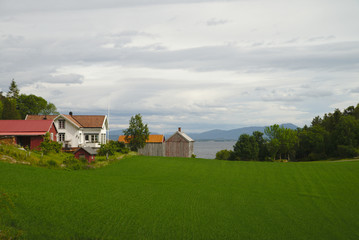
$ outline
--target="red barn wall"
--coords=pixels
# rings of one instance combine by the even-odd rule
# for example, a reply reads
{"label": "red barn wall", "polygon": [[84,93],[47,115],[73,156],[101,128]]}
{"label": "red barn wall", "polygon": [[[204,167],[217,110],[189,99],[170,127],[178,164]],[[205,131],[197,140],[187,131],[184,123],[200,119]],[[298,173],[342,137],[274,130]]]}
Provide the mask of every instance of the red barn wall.
{"label": "red barn wall", "polygon": [[51,132],[53,135],[53,139],[51,140],[56,141],[57,141],[57,131],[55,126],[53,122],[49,131],[50,135],[51,138]]}
{"label": "red barn wall", "polygon": [[80,157],[80,155],[84,155],[86,159],[89,163],[93,161],[95,161],[95,157],[94,155],[90,155],[89,153],[82,149],[79,150],[74,154],[75,158],[79,159]]}
{"label": "red barn wall", "polygon": [[43,136],[32,136],[30,139],[30,148],[31,150],[36,149],[40,149],[40,145],[42,141],[43,143]]}

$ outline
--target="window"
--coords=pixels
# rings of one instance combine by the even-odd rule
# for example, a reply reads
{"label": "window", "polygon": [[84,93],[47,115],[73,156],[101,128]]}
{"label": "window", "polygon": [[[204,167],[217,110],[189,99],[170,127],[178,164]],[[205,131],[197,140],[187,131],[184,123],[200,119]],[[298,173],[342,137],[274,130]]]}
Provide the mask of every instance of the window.
{"label": "window", "polygon": [[106,144],[106,134],[103,134],[102,132],[101,137],[101,142],[102,144]]}
{"label": "window", "polygon": [[59,137],[58,141],[60,142],[64,142],[65,140],[65,133],[59,133]]}
{"label": "window", "polygon": [[64,119],[60,119],[59,122],[59,129],[65,129],[65,120]]}
{"label": "window", "polygon": [[85,140],[86,142],[97,143],[98,141],[99,135],[97,134],[85,134]]}
{"label": "window", "polygon": [[50,135],[50,139],[53,141],[54,140],[54,136],[52,132]]}
{"label": "window", "polygon": [[98,135],[91,135],[91,142],[98,142]]}

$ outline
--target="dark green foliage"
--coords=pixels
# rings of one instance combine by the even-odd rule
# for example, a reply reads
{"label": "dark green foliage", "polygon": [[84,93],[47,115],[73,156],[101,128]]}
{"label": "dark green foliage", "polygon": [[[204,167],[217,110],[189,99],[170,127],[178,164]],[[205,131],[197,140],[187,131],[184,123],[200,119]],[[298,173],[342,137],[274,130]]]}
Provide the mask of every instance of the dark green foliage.
{"label": "dark green foliage", "polygon": [[68,156],[63,162],[63,164],[67,167],[65,168],[73,170],[77,170],[81,169],[83,164],[82,163],[79,159],[77,159],[72,155],[73,156]]}
{"label": "dark green foliage", "polygon": [[272,159],[275,160],[278,156],[281,160],[283,156],[284,157],[288,159],[286,160],[290,160],[295,157],[296,149],[298,144],[298,140],[297,131],[290,129],[289,129],[282,127],[278,127],[280,126],[276,124],[265,128],[265,133],[269,139],[268,146],[268,150]]}
{"label": "dark green foliage", "polygon": [[62,144],[58,142],[54,141],[53,142],[50,138],[50,134],[48,133],[47,132],[44,138],[43,143],[42,141],[40,145],[41,151],[45,154],[47,154],[53,152],[58,153],[60,152],[62,148]]}
{"label": "dark green foliage", "polygon": [[258,145],[259,149],[258,155],[258,159],[259,161],[263,161],[267,160],[267,159],[269,155],[268,146],[267,141],[263,138],[264,134],[263,133],[258,131],[254,131],[253,133],[253,137],[254,137]]}
{"label": "dark green foliage", "polygon": [[149,134],[150,134],[147,124],[143,124],[141,114],[137,114],[134,116],[132,116],[129,122],[129,128],[123,131],[125,136],[125,140],[129,142],[130,149],[133,151],[137,151],[139,148],[143,148],[146,144],[146,140],[150,139],[149,138]]}
{"label": "dark green foliage", "polygon": [[332,113],[325,114],[323,119],[319,117],[314,118],[310,127],[306,127],[301,130],[298,135],[299,139],[299,145],[297,153],[297,158],[305,160],[319,160],[329,158],[348,158],[357,157],[359,153],[359,103],[356,107],[352,106],[349,107],[342,112],[337,109]]}
{"label": "dark green foliage", "polygon": [[56,115],[60,113],[58,112],[56,106],[52,103],[47,102],[46,106],[45,107],[41,109],[40,114],[45,115],[51,115],[53,114]]}
{"label": "dark green foliage", "polygon": [[221,160],[234,160],[235,156],[234,157],[234,152],[231,150],[223,149],[225,150],[220,150],[220,151],[216,153],[216,158],[214,159]]}
{"label": "dark green foliage", "polygon": [[20,92],[16,83],[13,78],[9,87],[9,90],[7,94],[7,98],[11,98],[16,99],[19,97],[19,92]]}
{"label": "dark green foliage", "polygon": [[234,157],[240,160],[246,160],[244,161],[251,160],[258,160],[259,148],[258,144],[255,137],[247,134],[242,134],[234,146]]}
{"label": "dark green foliage", "polygon": [[359,155],[359,153],[358,149],[352,146],[348,145],[338,145],[337,148],[337,156],[340,158],[351,158],[355,157]]}
{"label": "dark green foliage", "polygon": [[21,94],[18,98],[17,100],[20,113],[21,113],[21,118],[24,119],[25,119],[26,115],[38,115],[41,111],[41,110],[45,108],[47,104],[47,101],[41,97],[31,94],[29,95]]}
{"label": "dark green foliage", "polygon": [[107,154],[110,156],[115,154],[116,152],[125,154],[129,152],[129,150],[125,145],[123,142],[121,142],[110,140],[108,143],[104,144],[103,143],[98,151],[98,155],[101,156],[106,156]]}
{"label": "dark green foliage", "polygon": [[29,114],[33,115],[42,114],[47,115],[54,114],[58,114],[57,110],[54,104],[48,102],[44,99],[42,97],[36,96],[32,94],[28,95],[22,94],[20,96],[20,92],[15,81],[13,79],[9,88],[9,92],[6,95],[6,97],[0,94],[0,119],[7,119],[11,120],[16,119],[23,119]]}
{"label": "dark green foliage", "polygon": [[3,108],[2,115],[2,119],[6,120],[10,120],[15,119],[13,120],[20,119],[21,119],[21,115],[18,109],[17,108],[17,104],[16,99],[11,98],[7,98],[3,97],[2,100]]}

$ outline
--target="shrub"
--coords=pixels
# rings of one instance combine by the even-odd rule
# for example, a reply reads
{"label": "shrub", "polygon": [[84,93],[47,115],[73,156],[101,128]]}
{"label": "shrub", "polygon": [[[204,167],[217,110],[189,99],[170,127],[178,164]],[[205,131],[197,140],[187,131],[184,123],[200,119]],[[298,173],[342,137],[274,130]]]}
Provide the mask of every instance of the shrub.
{"label": "shrub", "polygon": [[47,163],[48,166],[51,167],[57,167],[58,165],[56,161],[54,160],[48,160]]}
{"label": "shrub", "polygon": [[308,160],[310,161],[314,161],[326,159],[328,157],[324,154],[326,153],[310,153],[308,156]]}
{"label": "shrub", "polygon": [[342,145],[338,145],[337,147],[338,157],[343,158],[352,158],[358,156],[359,154],[357,149],[351,146]]}
{"label": "shrub", "polygon": [[58,153],[60,152],[62,148],[62,144],[55,141],[52,141],[50,138],[50,134],[48,133],[46,133],[45,137],[43,142],[41,142],[40,147],[44,154],[49,154],[47,153],[54,152]]}
{"label": "shrub", "polygon": [[223,150],[222,150],[216,153],[216,159],[219,160],[234,160],[234,155],[233,151],[225,149]]}
{"label": "shrub", "polygon": [[116,152],[123,153],[125,154],[129,152],[129,149],[124,146],[126,145],[122,142],[114,141],[110,140],[108,143],[104,144],[102,144],[98,152],[98,155],[101,156],[105,156],[106,154],[110,155],[114,155]]}
{"label": "shrub", "polygon": [[66,168],[74,170],[80,170],[82,165],[80,161],[73,156],[68,156],[63,162],[64,165],[66,165]]}

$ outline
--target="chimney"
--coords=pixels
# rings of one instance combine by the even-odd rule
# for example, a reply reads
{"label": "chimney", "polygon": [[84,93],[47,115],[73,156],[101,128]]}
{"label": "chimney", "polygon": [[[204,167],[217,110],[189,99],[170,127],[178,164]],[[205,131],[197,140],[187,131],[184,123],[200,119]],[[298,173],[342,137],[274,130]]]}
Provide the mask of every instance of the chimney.
{"label": "chimney", "polygon": [[178,130],[178,132],[181,132],[181,127],[179,127]]}
{"label": "chimney", "polygon": [[71,117],[73,115],[72,111],[70,111],[69,114]]}

